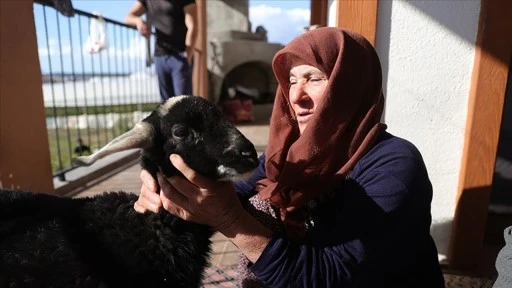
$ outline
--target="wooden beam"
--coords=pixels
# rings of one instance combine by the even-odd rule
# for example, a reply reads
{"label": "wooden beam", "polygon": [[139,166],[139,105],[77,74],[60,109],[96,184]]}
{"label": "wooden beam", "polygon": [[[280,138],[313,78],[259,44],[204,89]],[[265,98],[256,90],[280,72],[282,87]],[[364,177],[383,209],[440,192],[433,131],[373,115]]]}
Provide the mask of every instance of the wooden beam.
{"label": "wooden beam", "polygon": [[27,0],[23,1],[0,1],[0,55],[0,166],[0,187],[11,189],[20,189],[38,192],[53,193],[53,180],[51,168],[48,138],[42,88],[42,81],[33,11],[33,1]]}
{"label": "wooden beam", "polygon": [[337,27],[349,29],[362,35],[373,45],[375,46],[376,31],[377,25],[377,20],[378,0],[345,0],[341,1],[336,1],[337,5],[337,16],[336,23]]}
{"label": "wooden beam", "polygon": [[323,27],[327,26],[327,18],[328,13],[327,0],[311,0],[310,15],[310,25],[315,25],[315,24],[319,25]]}
{"label": "wooden beam", "polygon": [[194,58],[193,79],[193,91],[194,95],[201,96],[210,99],[208,93],[207,51],[207,30],[206,7],[207,6],[206,1],[196,1],[197,8],[198,24],[198,30],[195,48]]}
{"label": "wooden beam", "polygon": [[492,184],[501,122],[512,49],[512,30],[502,27],[512,27],[512,19],[509,14],[512,9],[512,1],[482,0],[481,7],[472,80],[470,91],[468,112],[463,153],[457,198],[457,204],[453,224],[448,256],[450,267],[471,272],[478,272],[480,261],[482,256],[489,200]]}

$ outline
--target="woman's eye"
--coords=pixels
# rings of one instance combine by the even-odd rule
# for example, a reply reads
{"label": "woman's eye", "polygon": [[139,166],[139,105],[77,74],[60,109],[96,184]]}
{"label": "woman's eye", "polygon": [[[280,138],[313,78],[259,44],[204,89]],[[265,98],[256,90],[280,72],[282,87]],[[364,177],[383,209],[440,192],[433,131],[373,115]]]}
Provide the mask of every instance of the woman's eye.
{"label": "woman's eye", "polygon": [[187,137],[189,132],[188,129],[182,126],[174,126],[172,129],[172,131],[173,137],[181,139]]}
{"label": "woman's eye", "polygon": [[311,78],[307,81],[313,84],[314,85],[319,85],[324,82],[325,78],[317,77],[319,78],[314,77],[316,78]]}
{"label": "woman's eye", "polygon": [[326,78],[324,78],[320,76],[316,76],[309,78],[308,82],[309,81],[314,82],[320,82],[324,80]]}

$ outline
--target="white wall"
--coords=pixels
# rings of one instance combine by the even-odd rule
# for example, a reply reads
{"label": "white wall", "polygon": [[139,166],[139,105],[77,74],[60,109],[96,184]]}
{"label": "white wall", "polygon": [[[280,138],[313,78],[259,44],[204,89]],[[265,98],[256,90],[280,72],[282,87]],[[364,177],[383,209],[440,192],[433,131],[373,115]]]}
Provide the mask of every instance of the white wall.
{"label": "white wall", "polygon": [[[336,26],[337,10],[337,0],[328,0],[328,13],[327,17],[328,17],[327,25],[330,27],[334,27]],[[310,0],[313,1],[315,0]]]}
{"label": "white wall", "polygon": [[[434,197],[432,203],[433,224],[431,231],[442,259],[446,256],[451,232],[451,223],[455,210],[456,198],[461,162],[470,86],[475,50],[476,38],[480,8],[480,0],[411,1],[379,0],[376,46],[383,68],[384,92],[386,96],[385,120],[389,132],[413,142],[421,151],[427,166],[434,189]],[[331,5],[328,23],[333,26],[333,21],[335,5]]]}

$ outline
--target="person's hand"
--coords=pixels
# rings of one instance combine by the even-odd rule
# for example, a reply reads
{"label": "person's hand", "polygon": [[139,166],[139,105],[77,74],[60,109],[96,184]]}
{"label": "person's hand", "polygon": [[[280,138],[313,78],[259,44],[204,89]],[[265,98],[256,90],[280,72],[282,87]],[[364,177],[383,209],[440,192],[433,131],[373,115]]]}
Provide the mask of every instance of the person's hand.
{"label": "person's hand", "polygon": [[199,174],[186,165],[180,156],[173,154],[170,158],[172,164],[185,176],[174,176],[170,178],[166,178],[159,174],[158,179],[161,188],[160,197],[164,209],[177,216],[185,220],[207,225],[218,231],[221,231],[229,227],[234,223],[245,213],[237,196],[232,183],[224,181],[213,181]]}
{"label": "person's hand", "polygon": [[184,55],[187,60],[188,64],[191,65],[192,65],[193,58],[194,54],[194,50],[193,47],[189,46],[186,46],[185,54]]}
{"label": "person's hand", "polygon": [[145,170],[141,170],[140,177],[142,181],[142,184],[139,197],[137,201],[135,202],[134,207],[135,210],[140,213],[144,213],[148,210],[152,212],[157,213],[162,206],[162,202],[159,195],[157,190],[158,188],[158,184],[154,178],[152,177],[150,173]]}
{"label": "person's hand", "polygon": [[143,37],[148,38],[149,38],[151,34],[151,30],[149,26],[147,25],[145,21],[141,20],[139,22],[138,20],[136,27],[139,32]]}

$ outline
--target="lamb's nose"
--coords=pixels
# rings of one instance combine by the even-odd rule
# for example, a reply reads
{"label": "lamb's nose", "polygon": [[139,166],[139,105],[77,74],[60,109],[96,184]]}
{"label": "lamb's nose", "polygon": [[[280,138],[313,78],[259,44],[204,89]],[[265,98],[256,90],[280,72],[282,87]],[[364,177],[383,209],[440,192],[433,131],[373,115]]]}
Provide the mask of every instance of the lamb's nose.
{"label": "lamb's nose", "polygon": [[251,149],[244,149],[240,151],[241,155],[248,158],[255,157],[257,158],[257,155],[255,150],[254,147],[249,148]]}
{"label": "lamb's nose", "polygon": [[239,152],[242,156],[249,159],[250,160],[257,161],[257,154],[253,144],[252,143],[248,141],[244,141],[244,142],[241,146],[240,144]]}

